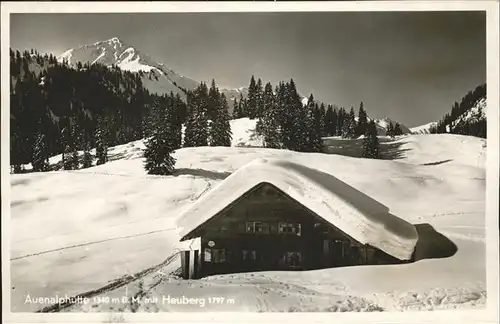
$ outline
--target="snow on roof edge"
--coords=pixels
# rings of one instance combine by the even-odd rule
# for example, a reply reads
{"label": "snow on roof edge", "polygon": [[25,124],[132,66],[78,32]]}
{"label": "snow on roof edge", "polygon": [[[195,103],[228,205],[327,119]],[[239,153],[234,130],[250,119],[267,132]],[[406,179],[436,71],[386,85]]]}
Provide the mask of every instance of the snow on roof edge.
{"label": "snow on roof edge", "polygon": [[331,175],[292,162],[276,159],[257,159],[237,170],[190,206],[176,222],[181,229],[179,233],[182,238],[223,210],[228,205],[256,186],[264,182],[270,183],[330,223],[361,243],[371,245],[399,259],[410,259],[418,239],[418,235],[413,225],[389,213],[389,208],[371,198]]}

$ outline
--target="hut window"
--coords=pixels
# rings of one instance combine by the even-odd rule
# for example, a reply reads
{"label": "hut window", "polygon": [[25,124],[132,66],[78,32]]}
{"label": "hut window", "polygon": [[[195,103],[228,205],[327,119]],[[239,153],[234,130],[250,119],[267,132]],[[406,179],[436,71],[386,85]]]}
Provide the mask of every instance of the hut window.
{"label": "hut window", "polygon": [[[269,233],[269,224],[258,221],[259,222],[246,222],[246,228],[245,232],[247,233]],[[266,232],[265,227],[267,227],[267,232]]]}
{"label": "hut window", "polygon": [[270,228],[268,227],[270,227],[269,223],[265,222],[263,224],[263,233],[265,234],[269,234],[270,230]]}
{"label": "hut window", "polygon": [[242,250],[242,257],[243,261],[252,260],[256,260],[256,251],[254,250],[249,250],[251,251],[246,250]]}
{"label": "hut window", "polygon": [[278,232],[284,234],[294,234],[300,236],[301,234],[301,224],[291,223],[279,223],[278,226]]}
{"label": "hut window", "polygon": [[216,263],[222,263],[226,262],[226,250],[224,249],[213,249],[213,262]]}
{"label": "hut window", "polygon": [[262,222],[254,222],[254,232],[257,233],[262,233],[263,231],[263,226]]}
{"label": "hut window", "polygon": [[204,251],[204,261],[207,262],[211,262],[212,258],[212,256],[211,249],[207,248]]}

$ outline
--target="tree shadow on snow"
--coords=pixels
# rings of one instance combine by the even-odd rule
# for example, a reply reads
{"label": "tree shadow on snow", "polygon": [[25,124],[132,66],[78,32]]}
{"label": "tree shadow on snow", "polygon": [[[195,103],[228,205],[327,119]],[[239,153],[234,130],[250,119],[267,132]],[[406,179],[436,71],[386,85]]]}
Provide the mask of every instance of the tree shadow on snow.
{"label": "tree shadow on snow", "polygon": [[329,138],[324,140],[324,145],[323,152],[329,154],[336,154],[350,157],[361,158],[363,150],[363,139],[345,139]]}
{"label": "tree shadow on snow", "polygon": [[230,172],[220,172],[208,170],[201,169],[179,168],[174,171],[172,175],[174,176],[185,175],[191,175],[197,177],[201,177],[210,179],[215,180],[223,180],[228,177],[232,173]]}
{"label": "tree shadow on snow", "polygon": [[410,149],[402,149],[401,146],[407,143],[402,141],[396,142],[390,141],[386,141],[382,142],[381,140],[380,147],[380,152],[382,159],[387,160],[396,160],[400,159],[404,157],[404,152],[410,151]]}
{"label": "tree shadow on snow", "polygon": [[[324,146],[323,152],[329,154],[335,154],[358,158],[363,158],[363,139],[349,139],[327,138],[323,140]],[[404,152],[411,150],[409,149],[402,149],[401,146],[407,143],[403,141],[394,142],[396,141],[394,139],[381,137],[379,139],[380,147],[379,145],[381,159],[388,160],[396,160],[404,157]]]}
{"label": "tree shadow on snow", "polygon": [[458,248],[452,241],[442,234],[436,231],[433,226],[427,223],[421,224],[414,224],[415,227],[419,236],[415,249],[414,256],[414,261],[426,259],[447,258],[453,256],[457,252]]}

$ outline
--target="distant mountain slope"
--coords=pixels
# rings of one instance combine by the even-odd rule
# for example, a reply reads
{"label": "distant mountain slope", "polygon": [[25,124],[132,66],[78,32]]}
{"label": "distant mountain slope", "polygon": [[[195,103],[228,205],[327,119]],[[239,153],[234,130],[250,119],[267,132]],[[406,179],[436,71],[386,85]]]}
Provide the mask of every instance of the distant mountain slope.
{"label": "distant mountain slope", "polygon": [[[69,49],[58,57],[59,62],[66,60],[69,64],[74,65],[78,62],[84,63],[88,62],[92,64],[98,63],[110,66],[115,65],[121,69],[139,73],[141,74],[144,86],[152,93],[165,94],[172,92],[179,95],[185,100],[186,90],[193,90],[201,82],[181,75],[169,68],[164,64],[154,60],[147,55],[116,37],[111,38],[111,39],[81,46],[73,49]],[[246,97],[246,88],[240,88],[238,89],[220,89],[229,100],[230,106],[230,110],[232,110],[232,103],[234,98],[239,98],[241,93]]]}
{"label": "distant mountain slope", "polygon": [[[378,135],[386,135],[388,128],[391,122],[392,123],[394,127],[395,126],[397,122],[393,120],[388,117],[384,117],[384,118],[374,120],[377,127],[377,131]],[[400,126],[403,133],[403,134],[407,134],[411,133],[410,129],[404,125],[400,123],[399,124]]]}
{"label": "distant mountain slope", "polygon": [[[384,118],[377,119],[373,119],[376,124],[377,132],[378,136],[385,136],[387,133],[388,128],[391,122],[392,123],[394,127],[395,126],[397,122],[388,117],[384,117]],[[404,125],[400,123],[399,124],[404,135],[405,134],[410,134],[411,132],[409,128]],[[367,118],[369,123],[372,119],[373,118],[368,117]],[[355,120],[358,121],[358,117],[355,117]]]}
{"label": "distant mountain slope", "polygon": [[414,127],[410,129],[412,134],[448,133],[473,136],[486,138],[487,107],[486,88],[486,83],[478,86],[473,90],[468,92],[461,100],[460,103],[455,102],[452,107],[451,112],[446,114],[441,120]]}
{"label": "distant mountain slope", "polygon": [[433,132],[438,133],[448,133],[474,136],[486,138],[487,132],[487,118],[486,114],[487,108],[486,84],[483,84],[470,91],[461,99],[460,103],[456,102],[453,105],[450,113],[446,114],[437,124]]}
{"label": "distant mountain slope", "polygon": [[452,122],[451,125],[452,128],[463,127],[468,123],[474,123],[479,122],[487,118],[487,103],[486,98],[482,98],[477,101],[473,107],[465,112]]}
{"label": "distant mountain slope", "polygon": [[437,123],[438,122],[431,122],[426,124],[410,128],[410,132],[413,134],[429,134],[431,133],[431,129],[432,127],[436,127]]}

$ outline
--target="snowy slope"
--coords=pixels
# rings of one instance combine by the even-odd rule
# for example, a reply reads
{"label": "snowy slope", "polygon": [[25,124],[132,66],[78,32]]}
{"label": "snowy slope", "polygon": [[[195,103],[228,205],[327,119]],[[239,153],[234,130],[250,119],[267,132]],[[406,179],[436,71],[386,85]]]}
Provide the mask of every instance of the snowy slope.
{"label": "snowy slope", "polygon": [[[486,120],[487,116],[487,101],[486,97],[480,99],[475,103],[473,107],[466,111],[450,123],[446,127],[447,132],[450,132],[450,126],[452,130],[454,127],[462,125],[466,123],[472,123],[477,122],[482,120]],[[431,127],[437,126],[437,122],[432,122],[419,126],[414,127],[410,129],[412,134],[429,134]]]}
{"label": "snowy slope", "polygon": [[[406,310],[480,307],[485,304],[485,141],[477,138],[454,135],[423,135],[404,137],[393,143],[400,147],[402,157],[397,160],[373,160],[330,155],[258,148],[189,148],[176,151],[176,175],[166,177],[145,175],[141,150],[145,147],[140,140],[110,149],[110,163],[82,170],[11,175],[11,273],[12,311],[33,311],[41,308],[40,304],[26,303],[26,294],[37,297],[82,293],[128,279],[123,277],[159,264],[175,251],[179,238],[175,224],[182,212],[238,168],[256,159],[277,158],[304,165],[331,174],[389,207],[392,213],[417,226],[420,236],[429,238],[420,251],[431,253],[416,263],[400,265],[350,267],[300,272],[269,272],[215,276],[198,281],[196,285],[170,277],[168,273],[180,265],[178,259],[123,287],[102,293],[107,296],[131,296],[136,293],[159,298],[157,303],[133,303],[76,305],[65,311],[145,311],[211,311],[216,310],[283,311],[347,311]],[[163,295],[182,296],[188,290],[190,297],[231,296],[236,304],[195,306],[165,304],[160,301]],[[451,254],[450,247],[456,246],[457,250]]]}
{"label": "snowy slope", "polygon": [[[108,40],[100,41],[92,44],[84,45],[74,49],[70,49],[58,56],[59,62],[65,60],[70,64],[75,64],[79,61],[83,63],[89,62],[90,64],[99,63],[109,66],[116,65],[121,69],[133,72],[144,72],[142,78],[144,85],[150,92],[163,94],[172,92],[185,98],[185,90],[192,90],[198,86],[200,82],[181,75],[169,68],[164,64],[156,61],[140,51],[116,37],[114,37]],[[246,97],[246,89],[220,89],[230,99],[239,98],[241,92]],[[232,100],[228,100],[230,105],[230,109],[232,109]]]}
{"label": "snowy slope", "polygon": [[487,103],[486,98],[481,98],[483,99],[478,100],[474,106],[472,108],[465,112],[454,121],[451,123],[452,127],[454,127],[462,123],[475,122],[486,119],[487,113]]}

